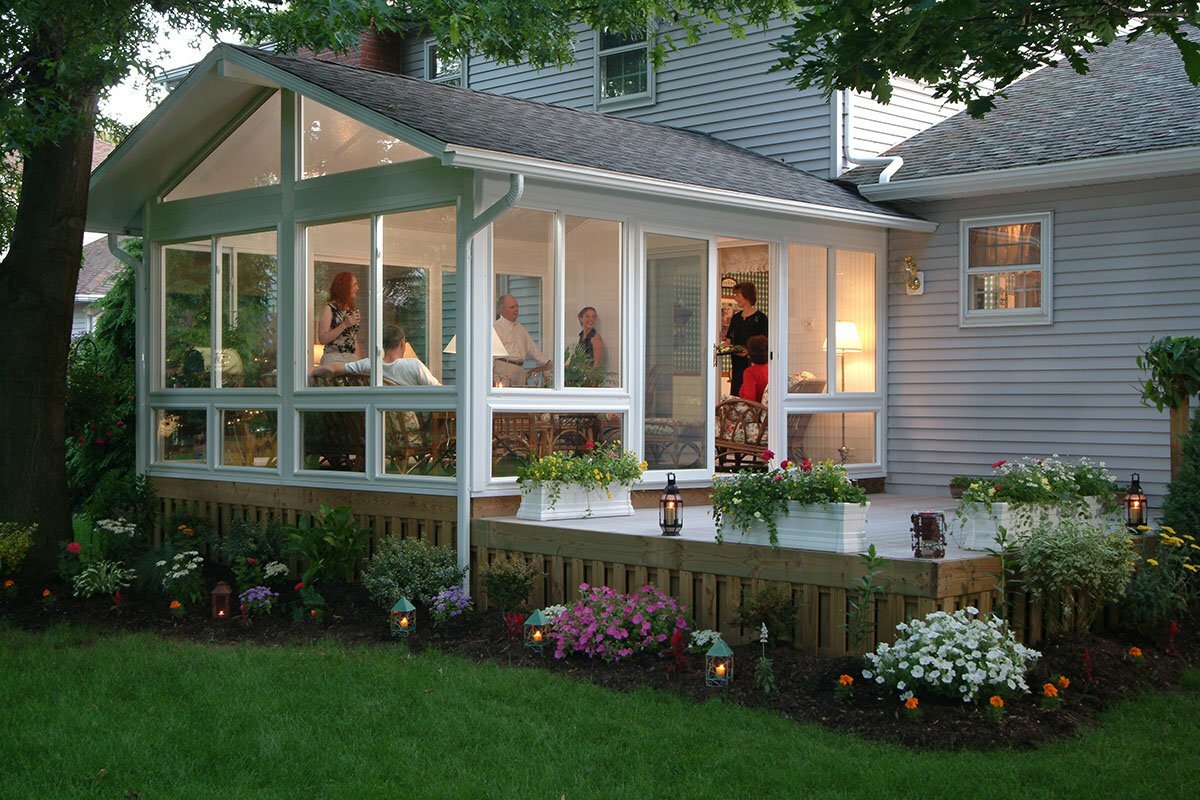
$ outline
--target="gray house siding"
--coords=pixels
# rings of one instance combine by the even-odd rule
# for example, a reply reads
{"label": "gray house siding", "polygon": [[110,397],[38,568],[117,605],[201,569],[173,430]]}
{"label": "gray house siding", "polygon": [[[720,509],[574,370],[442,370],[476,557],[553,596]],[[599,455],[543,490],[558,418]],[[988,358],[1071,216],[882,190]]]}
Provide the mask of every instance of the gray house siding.
{"label": "gray house siding", "polygon": [[[1200,334],[1200,176],[1188,177],[907,205],[909,210],[940,224],[934,235],[892,233],[889,245],[889,473],[888,490],[917,494],[945,493],[948,478],[957,474],[986,474],[997,459],[1052,454],[1083,456],[1104,461],[1122,482],[1138,471],[1156,508],[1169,477],[1168,416],[1140,404],[1136,355],[1155,336]],[[1053,325],[959,328],[959,219],[1047,211],[1053,211]],[[925,277],[925,295],[909,297],[904,291],[902,259],[914,255]]]}
{"label": "gray house siding", "polygon": [[866,95],[855,93],[853,97],[853,139],[851,143],[855,154],[879,154],[906,139],[961,111],[965,106],[961,104],[943,104],[942,100],[934,99],[929,90],[910,80],[895,77],[893,81],[893,94],[887,106]]}

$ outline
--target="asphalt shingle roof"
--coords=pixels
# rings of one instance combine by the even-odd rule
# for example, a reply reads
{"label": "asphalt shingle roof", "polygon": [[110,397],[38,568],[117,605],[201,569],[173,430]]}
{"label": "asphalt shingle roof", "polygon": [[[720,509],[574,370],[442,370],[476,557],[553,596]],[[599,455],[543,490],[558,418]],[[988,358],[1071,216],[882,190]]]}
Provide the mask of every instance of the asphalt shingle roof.
{"label": "asphalt shingle roof", "polygon": [[[981,121],[960,113],[892,148],[886,154],[903,156],[905,165],[891,178],[894,182],[1196,146],[1200,146],[1200,88],[1188,82],[1178,49],[1167,37],[1148,36],[1131,43],[1119,41],[1089,57],[1091,71],[1083,76],[1065,64],[1041,69],[1011,86],[1005,99]],[[861,185],[876,182],[881,167],[861,167],[844,174],[841,179]]]}
{"label": "asphalt shingle roof", "polygon": [[111,289],[121,268],[120,262],[109,252],[106,239],[101,238],[83,246],[83,262],[76,289],[77,295],[104,295]]}
{"label": "asphalt shingle roof", "polygon": [[909,215],[863,199],[852,189],[834,184],[763,156],[700,133],[451,86],[383,72],[313,59],[278,55],[238,45],[237,50],[432,137],[441,142],[651,178],[907,219]]}

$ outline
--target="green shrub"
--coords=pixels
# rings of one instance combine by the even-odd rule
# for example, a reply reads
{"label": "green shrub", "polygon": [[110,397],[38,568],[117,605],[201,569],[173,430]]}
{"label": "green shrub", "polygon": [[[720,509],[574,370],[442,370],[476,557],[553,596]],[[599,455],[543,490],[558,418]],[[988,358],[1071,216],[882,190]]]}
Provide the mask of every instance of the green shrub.
{"label": "green shrub", "polygon": [[76,597],[89,598],[96,595],[113,595],[120,589],[130,586],[136,576],[132,569],[127,569],[119,562],[100,560],[85,565],[74,580],[74,593]]}
{"label": "green shrub", "polygon": [[781,584],[769,584],[760,590],[752,592],[744,597],[742,606],[737,610],[736,623],[742,627],[759,630],[762,625],[766,625],[773,640],[791,641],[797,611],[792,599],[790,586]]}
{"label": "green shrub", "polygon": [[322,504],[311,518],[302,518],[297,526],[283,526],[283,533],[289,536],[295,551],[307,564],[304,576],[305,583],[326,579],[338,579],[347,582],[353,581],[356,567],[366,554],[370,543],[371,529],[358,526],[357,521],[351,508],[345,505],[336,507]]}
{"label": "green shrub", "polygon": [[1178,475],[1168,484],[1163,504],[1162,522],[1181,534],[1200,536],[1200,406],[1191,418],[1188,434],[1182,439],[1182,466]]}
{"label": "green shrub", "polygon": [[1159,532],[1152,554],[1143,559],[1128,586],[1121,607],[1121,621],[1145,630],[1158,630],[1172,619],[1182,619],[1196,599],[1200,588],[1200,558],[1192,558],[1200,555],[1193,547],[1199,538],[1190,534],[1176,535],[1168,528]]}
{"label": "green shrub", "polygon": [[515,611],[523,607],[532,589],[533,580],[538,574],[537,568],[520,557],[510,554],[504,554],[482,569],[480,575],[485,585],[489,604],[504,612]]}
{"label": "green shrub", "polygon": [[291,571],[285,567],[293,554],[292,543],[278,520],[272,518],[263,525],[249,519],[237,518],[231,522],[226,533],[221,537],[211,536],[211,545],[232,570],[239,589],[243,591],[259,585],[282,587],[288,580]]}
{"label": "green shrub", "polygon": [[460,584],[465,574],[457,565],[455,552],[452,548],[430,546],[420,539],[389,537],[382,542],[362,574],[361,581],[375,602],[385,609],[390,609],[400,597],[407,597],[428,606],[436,595],[444,589]]}
{"label": "green shrub", "polygon": [[37,525],[25,526],[10,522],[0,522],[0,575],[13,572],[17,569],[24,560],[33,545],[33,536],[37,529]]}
{"label": "green shrub", "polygon": [[124,519],[136,525],[138,536],[135,543],[149,543],[158,514],[158,499],[153,486],[147,478],[130,472],[113,471],[105,474],[99,481],[90,497],[84,502],[81,513],[93,521]]}
{"label": "green shrub", "polygon": [[1018,559],[1023,584],[1032,600],[1045,602],[1048,612],[1059,614],[1067,630],[1086,631],[1105,604],[1116,601],[1124,595],[1134,569],[1135,559],[1130,538],[1123,532],[1111,533],[1099,527],[1075,521],[1035,527],[1019,550]]}

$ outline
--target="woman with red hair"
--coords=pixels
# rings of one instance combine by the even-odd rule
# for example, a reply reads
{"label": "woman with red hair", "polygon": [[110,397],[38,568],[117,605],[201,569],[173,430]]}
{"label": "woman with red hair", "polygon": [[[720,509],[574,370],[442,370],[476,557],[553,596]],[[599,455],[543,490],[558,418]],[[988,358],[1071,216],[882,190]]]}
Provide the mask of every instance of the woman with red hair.
{"label": "woman with red hair", "polygon": [[352,273],[343,271],[334,276],[329,291],[329,300],[323,308],[318,322],[317,339],[325,348],[320,363],[324,365],[332,363],[344,363],[357,360],[364,355],[358,341],[358,334],[362,320],[361,311],[356,308],[356,296],[358,292],[358,280]]}

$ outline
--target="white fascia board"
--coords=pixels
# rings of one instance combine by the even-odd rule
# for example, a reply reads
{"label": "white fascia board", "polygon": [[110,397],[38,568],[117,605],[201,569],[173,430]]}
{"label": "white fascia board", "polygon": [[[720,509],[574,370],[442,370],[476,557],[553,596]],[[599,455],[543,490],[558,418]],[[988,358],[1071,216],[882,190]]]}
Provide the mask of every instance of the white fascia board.
{"label": "white fascia board", "polygon": [[101,294],[85,293],[73,295],[76,302],[93,302],[102,299],[105,295]]}
{"label": "white fascia board", "polygon": [[859,211],[676,182],[469,147],[447,144],[441,159],[447,166],[507,173],[519,172],[527,177],[555,180],[599,188],[641,192],[661,197],[717,203],[737,208],[920,232],[934,232],[937,224],[923,220]]}
{"label": "white fascia board", "polygon": [[[314,85],[243,52],[226,45],[219,45],[218,49],[222,58],[234,65],[259,76],[269,82],[261,85],[275,85],[312,99],[369,126],[389,134],[436,157],[443,157],[446,144],[437,139],[351,101],[338,94]],[[237,72],[238,79],[245,81],[249,78],[246,72]],[[222,64],[222,69],[229,71],[229,67]]]}
{"label": "white fascia board", "polygon": [[894,180],[886,184],[867,184],[859,186],[860,193],[872,201],[930,200],[1017,192],[1116,182],[1200,172],[1200,146],[1169,150],[1139,153],[1030,166],[910,180]]}

